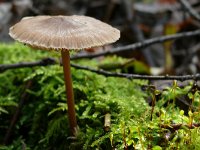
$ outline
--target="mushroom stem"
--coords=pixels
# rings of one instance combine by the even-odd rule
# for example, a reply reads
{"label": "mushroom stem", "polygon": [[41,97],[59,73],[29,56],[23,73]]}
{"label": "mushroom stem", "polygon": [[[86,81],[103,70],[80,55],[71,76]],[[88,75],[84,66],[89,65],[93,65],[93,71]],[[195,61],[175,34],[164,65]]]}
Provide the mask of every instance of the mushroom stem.
{"label": "mushroom stem", "polygon": [[77,127],[77,123],[76,119],[75,108],[74,98],[72,82],[70,66],[70,55],[68,50],[62,50],[61,52],[62,58],[62,62],[63,66],[64,76],[66,91],[67,100],[68,110],[68,116],[69,122],[71,133],[74,137],[76,132]]}

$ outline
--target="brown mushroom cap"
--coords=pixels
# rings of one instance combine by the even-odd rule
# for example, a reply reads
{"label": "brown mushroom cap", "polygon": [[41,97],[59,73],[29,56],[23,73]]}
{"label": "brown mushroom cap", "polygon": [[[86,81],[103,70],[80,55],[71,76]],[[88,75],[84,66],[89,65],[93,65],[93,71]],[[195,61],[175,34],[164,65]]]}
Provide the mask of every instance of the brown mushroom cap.
{"label": "brown mushroom cap", "polygon": [[26,17],[16,24],[10,28],[9,33],[10,36],[18,41],[26,44],[32,47],[47,50],[53,49],[57,50],[70,49],[81,49],[93,47],[100,46],[107,44],[112,43],[118,40],[120,36],[120,31],[107,24],[100,21],[96,19],[90,17],[73,15],[74,16],[46,16]]}

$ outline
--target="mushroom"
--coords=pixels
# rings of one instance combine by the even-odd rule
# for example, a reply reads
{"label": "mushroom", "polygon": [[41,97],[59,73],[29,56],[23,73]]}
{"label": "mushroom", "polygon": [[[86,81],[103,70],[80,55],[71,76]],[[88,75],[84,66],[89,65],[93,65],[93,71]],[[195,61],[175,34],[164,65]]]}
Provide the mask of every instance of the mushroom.
{"label": "mushroom", "polygon": [[45,16],[25,17],[19,22],[12,26],[9,31],[9,35],[16,40],[23,43],[28,45],[31,47],[43,50],[55,50],[61,52],[65,83],[67,100],[68,110],[68,116],[71,134],[75,135],[77,128],[77,124],[75,112],[74,99],[72,83],[70,67],[70,57],[69,50],[76,50],[94,47],[101,46],[107,44],[112,43],[118,40],[120,36],[120,31],[107,24],[100,21],[91,17],[74,15],[70,16],[64,16],[58,15],[60,16]]}

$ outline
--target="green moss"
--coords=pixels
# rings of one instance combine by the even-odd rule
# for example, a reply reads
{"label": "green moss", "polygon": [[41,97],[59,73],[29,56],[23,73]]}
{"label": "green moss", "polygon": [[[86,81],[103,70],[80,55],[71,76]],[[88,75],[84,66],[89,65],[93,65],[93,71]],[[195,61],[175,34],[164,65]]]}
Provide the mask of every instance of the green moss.
{"label": "green moss", "polygon": [[[168,111],[164,105],[170,98],[174,99],[181,94],[187,95],[189,88],[182,89],[175,87],[170,87],[165,92],[161,92],[162,94],[159,101],[156,105],[153,115],[153,121],[150,121],[151,107],[145,102],[150,94],[141,90],[141,85],[148,84],[146,80],[130,80],[122,78],[106,77],[88,71],[78,70],[72,67],[72,74],[78,124],[80,129],[76,140],[69,138],[69,127],[67,117],[67,109],[62,67],[59,64],[51,66],[15,69],[6,71],[0,74],[0,141],[3,141],[11,119],[22,96],[26,83],[30,81],[33,82],[31,88],[26,90],[28,94],[19,119],[13,130],[11,143],[7,146],[0,146],[0,149],[20,149],[23,142],[28,149],[40,150],[47,149],[56,149],[60,150],[67,149],[101,149],[108,150],[113,148],[122,149],[126,147],[129,149],[143,149],[150,148],[157,149],[169,147],[184,147],[184,143],[188,143],[189,139],[177,140],[176,138],[190,133],[190,130],[183,129],[176,133],[160,128],[160,123],[169,123],[173,122],[178,123],[184,118],[184,122],[188,124],[189,117],[179,113],[180,109],[174,106],[173,111]],[[0,44],[0,64],[8,64],[22,62],[26,61],[31,62],[47,57],[52,57],[59,59],[59,53],[33,50],[21,44],[16,43],[14,44]],[[96,60],[78,60],[73,62],[83,65],[91,66],[97,68],[99,63],[104,64],[112,63],[112,57],[105,58],[100,62]],[[111,114],[111,126],[109,131],[104,131],[104,116],[107,112]],[[190,138],[195,139],[199,139],[199,132],[195,131],[191,131]],[[189,145],[196,147],[200,144],[197,140],[193,140]],[[113,56],[114,63],[119,60],[119,64],[123,59]],[[166,140],[165,137],[168,132],[172,135],[171,139]],[[194,121],[198,120],[198,116],[195,116]],[[197,99],[195,105],[198,106]]]}

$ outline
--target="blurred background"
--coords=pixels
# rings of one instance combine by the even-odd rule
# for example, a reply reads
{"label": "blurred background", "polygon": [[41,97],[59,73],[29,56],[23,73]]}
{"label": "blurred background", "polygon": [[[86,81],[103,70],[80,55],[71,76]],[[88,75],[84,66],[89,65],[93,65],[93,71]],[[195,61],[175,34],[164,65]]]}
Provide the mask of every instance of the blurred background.
{"label": "blurred background", "polygon": [[[0,42],[9,42],[14,41],[8,36],[9,27],[19,21],[23,16],[48,15],[84,15],[93,17],[112,25],[121,31],[121,39],[114,44],[103,48],[106,50],[115,47],[122,46],[144,41],[151,38],[187,31],[192,31],[200,28],[200,21],[192,18],[181,2],[181,0],[0,0]],[[200,70],[198,51],[200,48],[199,40],[200,36],[195,36],[195,37],[160,43],[135,51],[129,51],[125,53],[119,53],[119,55],[129,58],[134,58],[144,66],[149,70],[143,73],[147,74],[176,74],[195,73]],[[200,12],[200,0],[191,0],[187,2],[196,12]],[[89,49],[86,53],[93,53],[93,49]]]}

